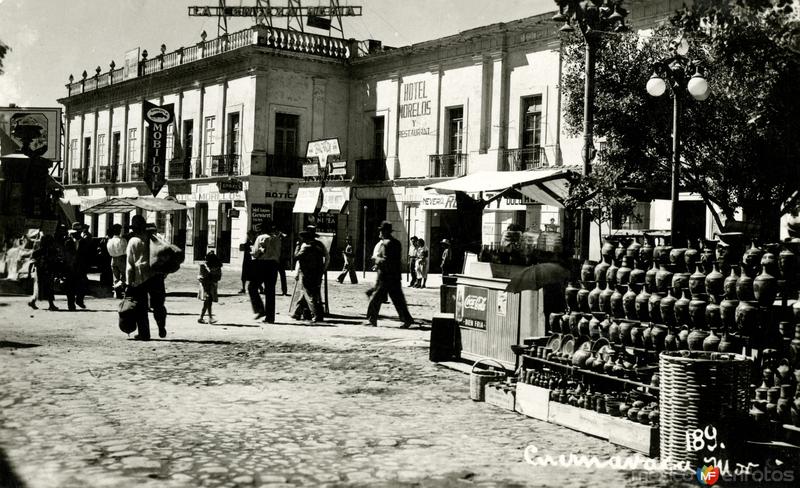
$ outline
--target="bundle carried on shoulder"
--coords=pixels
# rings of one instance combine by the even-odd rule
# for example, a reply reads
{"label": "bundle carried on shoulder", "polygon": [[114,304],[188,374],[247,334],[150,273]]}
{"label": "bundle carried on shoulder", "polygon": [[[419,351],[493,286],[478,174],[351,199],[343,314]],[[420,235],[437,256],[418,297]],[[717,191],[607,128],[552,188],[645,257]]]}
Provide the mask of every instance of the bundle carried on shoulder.
{"label": "bundle carried on shoulder", "polygon": [[150,267],[153,272],[167,274],[173,273],[179,270],[185,258],[184,251],[179,247],[170,243],[158,234],[151,236],[150,247]]}

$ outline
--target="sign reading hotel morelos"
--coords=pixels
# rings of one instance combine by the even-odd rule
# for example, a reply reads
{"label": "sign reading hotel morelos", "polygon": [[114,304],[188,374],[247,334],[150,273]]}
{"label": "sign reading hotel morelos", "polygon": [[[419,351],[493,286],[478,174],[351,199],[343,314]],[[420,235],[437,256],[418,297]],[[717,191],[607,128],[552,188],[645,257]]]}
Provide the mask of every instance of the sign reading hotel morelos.
{"label": "sign reading hotel morelos", "polygon": [[[399,131],[399,137],[403,138],[424,135],[430,135],[431,131],[427,123],[432,112],[432,104],[427,92],[426,80],[422,80],[403,84],[402,93],[401,104],[399,108],[399,116],[401,120],[401,127]],[[408,127],[407,121],[411,121],[411,127]]]}
{"label": "sign reading hotel morelos", "polygon": [[165,183],[166,139],[167,127],[174,121],[173,104],[157,106],[145,100],[142,110],[144,120],[148,123],[148,131],[145,143],[145,169],[144,180],[155,197]]}

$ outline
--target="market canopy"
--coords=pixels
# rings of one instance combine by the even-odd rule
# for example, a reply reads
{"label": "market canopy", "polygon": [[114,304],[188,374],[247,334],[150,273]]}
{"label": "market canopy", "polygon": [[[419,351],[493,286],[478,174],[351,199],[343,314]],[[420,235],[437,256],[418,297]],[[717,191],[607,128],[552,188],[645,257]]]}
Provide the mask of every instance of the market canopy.
{"label": "market canopy", "polygon": [[570,183],[576,175],[573,171],[564,169],[549,169],[545,170],[523,171],[481,171],[458,178],[426,186],[426,190],[431,189],[440,193],[457,192],[471,193],[490,192],[503,192],[513,189],[525,196],[539,203],[564,208],[564,202],[568,196]]}
{"label": "market canopy", "polygon": [[124,213],[140,209],[151,211],[170,211],[187,210],[186,206],[172,199],[167,199],[145,196],[137,197],[114,197],[85,209],[82,213],[91,214]]}

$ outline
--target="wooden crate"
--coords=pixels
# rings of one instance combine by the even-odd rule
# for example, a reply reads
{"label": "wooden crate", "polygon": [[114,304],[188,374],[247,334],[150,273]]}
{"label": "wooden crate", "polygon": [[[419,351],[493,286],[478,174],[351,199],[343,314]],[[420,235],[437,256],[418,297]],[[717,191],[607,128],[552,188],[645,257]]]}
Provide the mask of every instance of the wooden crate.
{"label": "wooden crate", "polygon": [[589,410],[555,402],[549,404],[548,421],[560,425],[604,439],[618,445],[623,446],[650,456],[656,456],[658,452],[658,429],[651,426],[637,423],[626,419],[614,417]]}
{"label": "wooden crate", "polygon": [[539,420],[548,421],[549,403],[550,390],[545,388],[523,383],[517,383],[515,409],[519,413]]}
{"label": "wooden crate", "polygon": [[516,390],[502,383],[488,383],[485,387],[485,402],[507,410],[514,411],[515,407],[515,402]]}

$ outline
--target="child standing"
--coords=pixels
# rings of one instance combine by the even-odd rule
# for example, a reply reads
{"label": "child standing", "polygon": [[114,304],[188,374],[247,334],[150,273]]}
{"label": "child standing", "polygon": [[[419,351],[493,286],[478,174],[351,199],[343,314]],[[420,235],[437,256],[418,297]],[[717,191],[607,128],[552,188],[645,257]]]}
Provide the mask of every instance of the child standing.
{"label": "child standing", "polygon": [[198,294],[198,298],[203,301],[203,306],[198,323],[206,323],[204,317],[207,310],[209,318],[208,323],[214,324],[217,321],[213,319],[212,308],[213,302],[218,302],[218,283],[221,278],[221,270],[222,264],[220,260],[213,251],[209,251],[206,256],[205,263],[200,265],[200,273],[198,277],[200,284],[200,289]]}

